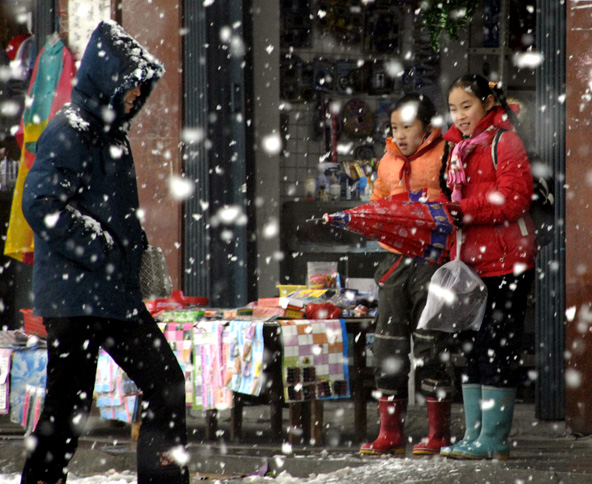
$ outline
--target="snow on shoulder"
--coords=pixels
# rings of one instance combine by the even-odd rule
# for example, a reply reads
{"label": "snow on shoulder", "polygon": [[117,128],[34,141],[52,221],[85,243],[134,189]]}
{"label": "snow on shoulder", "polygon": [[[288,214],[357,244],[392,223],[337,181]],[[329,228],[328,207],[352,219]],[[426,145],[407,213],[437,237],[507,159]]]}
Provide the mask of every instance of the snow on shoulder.
{"label": "snow on shoulder", "polygon": [[74,108],[72,105],[68,105],[65,110],[64,113],[71,127],[78,131],[82,132],[89,131],[90,123],[84,119],[82,117],[78,109]]}

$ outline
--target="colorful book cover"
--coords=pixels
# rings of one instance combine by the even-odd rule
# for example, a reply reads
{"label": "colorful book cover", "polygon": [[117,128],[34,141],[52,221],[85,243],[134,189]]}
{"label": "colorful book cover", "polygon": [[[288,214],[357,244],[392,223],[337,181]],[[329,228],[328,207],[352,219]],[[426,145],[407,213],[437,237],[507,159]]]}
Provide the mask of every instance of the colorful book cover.
{"label": "colorful book cover", "polygon": [[227,359],[229,342],[225,327],[226,321],[202,321],[193,329],[194,361],[194,408],[206,410],[211,409],[227,409],[232,407],[232,393],[224,384],[225,363]]}
{"label": "colorful book cover", "polygon": [[262,373],[264,349],[263,336],[263,322],[249,321],[230,321],[227,331],[229,342],[228,356],[225,358],[226,368],[224,379],[224,384],[233,391],[245,394],[259,396],[262,384]]}
{"label": "colorful book cover", "polygon": [[4,348],[0,350],[0,414],[8,414],[9,410],[10,373],[11,357],[13,350]]}
{"label": "colorful book cover", "polygon": [[96,404],[100,411],[101,418],[109,420],[117,420],[129,423],[135,422],[137,417],[137,409],[139,401],[139,391],[135,385],[123,371],[115,362],[108,353],[101,349],[99,356],[97,368],[97,376],[95,382]]}
{"label": "colorful book cover", "polygon": [[10,374],[10,418],[12,422],[25,426],[28,424],[33,427],[36,422],[28,422],[31,402],[31,388],[45,389],[46,383],[47,351],[44,349],[28,349],[15,351],[13,355]]}
{"label": "colorful book cover", "polygon": [[186,406],[193,406],[194,391],[193,388],[193,359],[192,355],[193,335],[192,337],[194,322],[162,322],[159,326],[174,352],[185,375],[186,387]]}
{"label": "colorful book cover", "polygon": [[287,402],[294,402],[314,400],[345,398],[350,398],[347,340],[345,320],[298,320],[296,321],[281,321],[281,341],[283,350],[282,375],[284,386],[284,397]]}

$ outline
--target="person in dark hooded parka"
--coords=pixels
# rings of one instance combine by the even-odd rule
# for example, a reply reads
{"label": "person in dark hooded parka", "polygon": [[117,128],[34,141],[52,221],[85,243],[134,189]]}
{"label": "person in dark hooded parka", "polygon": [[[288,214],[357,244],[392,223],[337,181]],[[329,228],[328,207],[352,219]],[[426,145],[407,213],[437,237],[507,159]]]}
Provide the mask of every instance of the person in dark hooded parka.
{"label": "person in dark hooded parka", "polygon": [[164,67],[114,21],[106,21],[99,24],[91,36],[75,79],[70,103],[51,120],[38,141],[36,159],[27,177],[23,193],[23,214],[35,233],[33,278],[34,314],[42,317],[48,334],[47,394],[39,422],[27,444],[28,454],[20,482],[28,484],[62,484],[66,482],[68,467],[91,408],[99,348],[104,348],[142,391],[141,424],[137,450],[138,484],[173,484],[190,482],[186,464],[185,380],[175,355],[142,301],[139,278],[142,253],[148,244],[138,216],[139,204],[135,169],[127,133],[132,119],[138,112],[164,72]]}

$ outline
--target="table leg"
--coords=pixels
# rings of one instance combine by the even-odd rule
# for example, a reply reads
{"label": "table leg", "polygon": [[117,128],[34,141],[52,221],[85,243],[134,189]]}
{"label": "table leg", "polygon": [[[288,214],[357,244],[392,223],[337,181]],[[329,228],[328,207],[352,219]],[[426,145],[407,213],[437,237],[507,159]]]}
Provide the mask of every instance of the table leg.
{"label": "table leg", "polygon": [[312,441],[314,446],[321,446],[324,444],[323,419],[323,400],[315,400],[311,402],[311,413],[310,417],[311,431]]}
{"label": "table leg", "polygon": [[233,442],[237,442],[241,440],[242,434],[243,412],[243,399],[240,393],[236,392],[233,392],[233,405],[231,411],[231,417],[230,440]]}
{"label": "table leg", "polygon": [[289,404],[289,423],[288,442],[293,445],[301,444],[303,440],[303,402],[293,402]]}
{"label": "table leg", "polygon": [[280,341],[280,332],[279,328],[270,328],[264,325],[264,339],[266,347],[264,362],[264,371],[266,375],[271,381],[267,391],[269,396],[270,416],[272,435],[274,439],[281,440],[283,436],[283,409],[284,399],[283,395],[282,364],[282,353]]}
{"label": "table leg", "polygon": [[133,442],[137,442],[139,437],[140,427],[141,423],[139,421],[137,422],[132,422],[131,427],[131,439]]}
{"label": "table leg", "polygon": [[352,387],[354,406],[354,435],[357,442],[365,441],[367,436],[367,420],[366,397],[364,389],[364,370],[366,369],[365,352],[365,332],[354,334],[353,357],[353,371],[355,376]]}
{"label": "table leg", "polygon": [[270,399],[269,403],[270,407],[270,420],[273,439],[282,440],[283,430],[283,405],[282,401],[281,396],[277,395],[273,395]]}
{"label": "table leg", "polygon": [[[131,427],[131,439],[134,443],[138,441],[141,423],[141,418],[140,413],[142,413],[138,410],[136,420],[132,422]],[[142,408],[142,394],[138,394],[137,401],[138,409]],[[93,404],[95,403],[93,400]]]}
{"label": "table leg", "polygon": [[206,422],[205,429],[205,440],[215,440],[216,436],[218,423],[217,418],[217,413],[218,413],[216,409],[208,409],[206,411],[205,424]]}

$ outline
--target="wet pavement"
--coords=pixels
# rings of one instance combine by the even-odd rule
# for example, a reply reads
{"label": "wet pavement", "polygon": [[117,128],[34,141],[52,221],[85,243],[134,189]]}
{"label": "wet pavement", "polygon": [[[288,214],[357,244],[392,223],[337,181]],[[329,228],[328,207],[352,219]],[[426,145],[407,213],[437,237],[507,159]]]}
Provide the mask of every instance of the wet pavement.
{"label": "wet pavement", "polygon": [[[204,442],[205,426],[204,412],[188,409],[190,465],[193,482],[203,480],[240,481],[240,476],[251,474],[266,464],[284,482],[280,473],[285,472],[298,479],[291,482],[390,483],[491,484],[562,483],[592,483],[592,436],[575,436],[566,430],[565,422],[536,421],[533,404],[517,403],[511,437],[513,449],[508,461],[457,461],[438,457],[413,457],[411,447],[427,434],[427,419],[425,406],[409,406],[406,428],[409,444],[405,455],[396,457],[363,457],[358,453],[359,443],[353,441],[353,403],[349,401],[331,401],[324,404],[325,445],[321,447],[308,444],[288,445],[286,439],[273,441],[268,406],[245,406],[241,442],[229,442],[230,411],[223,411],[218,414],[218,441]],[[135,469],[135,445],[131,440],[131,427],[101,420],[92,415],[70,470],[80,476],[106,472],[111,469],[122,471]],[[8,417],[0,416],[0,473],[19,472],[23,462],[23,434],[19,427],[9,422]],[[453,405],[452,426],[454,436],[462,437],[464,425],[461,403]],[[378,434],[377,405],[371,400],[368,404],[368,435],[373,437]],[[288,432],[288,408],[283,411],[284,435]]]}

